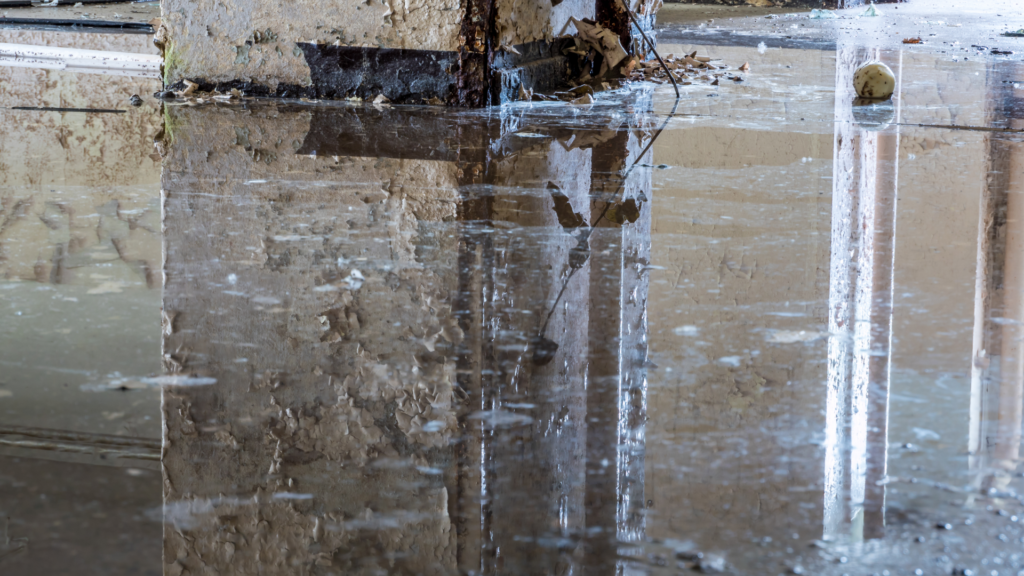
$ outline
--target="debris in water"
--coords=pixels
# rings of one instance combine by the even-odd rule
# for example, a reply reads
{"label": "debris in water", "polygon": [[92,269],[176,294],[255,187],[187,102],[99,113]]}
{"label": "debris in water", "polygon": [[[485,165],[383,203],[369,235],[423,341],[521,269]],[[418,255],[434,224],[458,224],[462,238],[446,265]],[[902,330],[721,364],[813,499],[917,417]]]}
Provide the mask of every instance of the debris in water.
{"label": "debris in water", "polygon": [[466,417],[471,420],[480,420],[484,427],[489,429],[527,425],[533,423],[533,418],[525,415],[498,409],[492,410],[478,411]]}
{"label": "debris in water", "polygon": [[1024,37],[1024,28],[1014,31],[1004,32],[1001,36],[1010,37]]}
{"label": "debris in water", "polygon": [[772,333],[767,342],[776,343],[791,343],[812,342],[827,337],[828,333],[800,330],[801,331],[777,330]]}
{"label": "debris in water", "polygon": [[357,269],[353,269],[350,273],[345,279],[348,285],[347,287],[352,290],[359,290],[362,286],[365,280],[365,278],[361,272]]}
{"label": "debris in water", "polygon": [[878,10],[873,2],[872,2],[866,11],[860,15],[863,17],[877,17],[883,14]]}
{"label": "debris in water", "polygon": [[833,10],[821,9],[813,9],[808,17],[811,19],[837,19],[838,17]]}
{"label": "debris in water", "polygon": [[[695,52],[681,57],[669,53],[664,59],[664,67],[660,62],[653,60],[638,63],[636,67],[629,75],[629,79],[635,81],[650,81],[658,83],[664,83],[670,72],[676,79],[681,79],[680,84],[685,85],[691,85],[695,81],[704,81],[711,85],[718,85],[718,79],[727,73],[718,70],[727,70],[727,66],[707,56],[699,56]],[[745,63],[738,70],[749,71],[749,63]],[[733,75],[728,78],[736,80]]]}
{"label": "debris in water", "polygon": [[559,347],[557,343],[542,336],[538,336],[533,342],[535,348],[532,361],[535,365],[542,366],[550,363],[553,359]]}
{"label": "debris in water", "polygon": [[895,77],[891,69],[883,63],[873,62],[862,66],[855,71],[854,78],[854,86],[858,95],[863,98],[884,100],[891,97],[895,88]]}
{"label": "debris in water", "polygon": [[767,45],[763,42],[760,42],[757,47],[757,50],[759,54],[765,54],[767,49]]}
{"label": "debris in water", "polygon": [[593,104],[595,100],[591,94],[586,94],[569,102],[570,104],[577,105],[586,105]]}
{"label": "debris in water", "polygon": [[217,384],[217,379],[210,377],[179,375],[165,375],[149,378],[142,378],[138,381],[144,384],[159,386],[202,386]]}
{"label": "debris in water", "polygon": [[131,105],[135,107],[140,107],[143,103],[142,99],[138,94],[133,94],[129,100]]}
{"label": "debris in water", "polygon": [[919,37],[914,37],[916,38],[907,38],[903,40],[903,44],[922,44],[923,40]]}
{"label": "debris in water", "polygon": [[701,572],[708,573],[723,573],[726,569],[726,563],[724,557],[716,555],[708,555],[698,560],[697,567]]}
{"label": "debris in water", "polygon": [[175,96],[180,97],[187,97],[192,96],[198,88],[198,84],[197,84],[186,79],[184,82],[185,88],[180,91],[175,93]]}
{"label": "debris in water", "polygon": [[391,100],[382,94],[378,94],[373,100],[372,103],[375,105],[389,105],[391,102]]}
{"label": "debris in water", "polygon": [[526,85],[520,84],[519,89],[519,101],[532,101],[533,91],[525,88]]}

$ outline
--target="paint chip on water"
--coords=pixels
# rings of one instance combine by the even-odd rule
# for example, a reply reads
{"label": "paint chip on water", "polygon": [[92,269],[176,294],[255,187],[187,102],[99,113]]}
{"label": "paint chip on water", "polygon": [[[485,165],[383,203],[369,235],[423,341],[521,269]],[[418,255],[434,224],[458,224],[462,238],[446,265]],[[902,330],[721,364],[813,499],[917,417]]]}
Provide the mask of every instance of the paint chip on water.
{"label": "paint chip on water", "polygon": [[913,427],[912,432],[914,433],[918,440],[940,440],[941,436],[937,432],[927,429],[917,427]]}
{"label": "paint chip on water", "polygon": [[678,336],[699,336],[699,327],[692,325],[682,325],[684,326],[679,326],[673,329],[673,333]]}
{"label": "paint chip on water", "polygon": [[345,279],[348,285],[348,288],[352,290],[359,290],[362,286],[365,280],[365,278],[361,272],[357,269],[353,269],[350,273]]}
{"label": "paint chip on water", "polygon": [[276,499],[308,500],[313,498],[313,495],[308,493],[279,492],[278,492],[272,496]]}
{"label": "paint chip on water", "polygon": [[801,330],[797,331],[785,330],[774,330],[768,338],[768,342],[775,343],[789,343],[812,342],[828,336],[828,333]]}
{"label": "paint chip on water", "polygon": [[422,426],[422,431],[430,433],[442,431],[446,426],[445,422],[440,420],[433,420],[428,422]]}
{"label": "paint chip on water", "polygon": [[480,420],[485,428],[491,428],[510,427],[530,424],[534,420],[528,416],[497,409],[496,410],[478,411],[468,416],[469,419],[476,420]]}
{"label": "paint chip on water", "polygon": [[211,385],[217,382],[216,378],[204,377],[195,377],[184,375],[167,375],[140,379],[140,382],[153,385],[164,386],[188,386]]}

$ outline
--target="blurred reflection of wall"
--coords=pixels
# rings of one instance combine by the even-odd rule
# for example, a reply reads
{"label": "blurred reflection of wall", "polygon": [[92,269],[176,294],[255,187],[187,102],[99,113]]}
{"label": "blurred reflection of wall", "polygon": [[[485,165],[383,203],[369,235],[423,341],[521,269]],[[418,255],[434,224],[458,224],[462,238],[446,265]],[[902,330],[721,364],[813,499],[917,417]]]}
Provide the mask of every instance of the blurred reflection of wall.
{"label": "blurred reflection of wall", "polygon": [[[163,179],[165,221],[164,364],[172,379],[164,392],[165,565],[170,575],[213,568],[222,573],[288,573],[301,564],[323,573],[455,573],[461,569],[501,574],[579,571],[587,553],[586,528],[597,528],[594,566],[615,566],[615,538],[642,535],[642,494],[644,322],[647,204],[636,202],[649,187],[640,171],[621,189],[615,187],[650,135],[643,125],[623,140],[614,127],[603,140],[588,133],[521,125],[517,136],[498,121],[434,109],[317,108],[281,104],[253,108],[170,108]],[[599,445],[598,467],[611,481],[590,478],[588,434],[590,427],[612,429],[611,444]],[[602,352],[612,369],[588,374],[594,338],[622,349]],[[603,242],[601,276],[592,274],[593,242]],[[594,178],[613,180],[613,193],[593,184]],[[594,307],[611,315],[591,322]],[[606,396],[591,397],[587,382]]]}
{"label": "blurred reflection of wall", "polygon": [[[5,86],[0,101],[0,133],[5,134],[0,144],[0,274],[1,278],[60,283],[96,284],[86,273],[108,272],[90,268],[99,261],[119,259],[150,287],[158,286],[159,252],[157,190],[160,166],[151,144],[161,125],[161,116],[151,98],[140,108],[130,107],[127,99],[133,94],[150,95],[161,86],[158,80],[13,67],[0,67],[0,85]],[[71,34],[37,31],[2,30],[0,42],[40,45],[72,45],[85,49],[148,53],[155,51],[148,35]],[[93,109],[119,112],[76,112],[42,111],[33,108]],[[130,278],[110,279],[116,283]]]}
{"label": "blurred reflection of wall", "polygon": [[[0,369],[4,387],[13,394],[4,401],[4,424],[154,438],[159,436],[157,393],[152,390],[129,393],[84,391],[83,387],[104,388],[113,380],[148,376],[160,367],[153,354],[158,344],[161,251],[159,191],[160,160],[151,143],[163,123],[158,107],[150,97],[141,108],[128,105],[131,94],[150,95],[161,86],[159,80],[0,66],[0,281],[4,309],[20,316],[0,324]],[[87,49],[154,53],[150,35],[59,33],[0,29],[0,42],[37,45],[73,45]],[[67,459],[73,456],[49,452],[48,457]],[[42,110],[38,108],[72,109],[77,111]]]}

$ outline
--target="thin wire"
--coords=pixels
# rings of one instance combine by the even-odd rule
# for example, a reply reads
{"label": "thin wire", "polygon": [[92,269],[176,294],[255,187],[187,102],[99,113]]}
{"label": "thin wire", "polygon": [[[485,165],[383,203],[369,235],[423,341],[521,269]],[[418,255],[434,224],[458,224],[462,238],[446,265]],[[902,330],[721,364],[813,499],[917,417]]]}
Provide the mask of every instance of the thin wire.
{"label": "thin wire", "polygon": [[677,99],[680,98],[680,94],[678,85],[671,70],[667,66],[655,47],[653,43],[646,34],[637,19],[627,5],[621,0],[619,0],[620,4],[627,14],[662,66],[665,70],[674,88]]}

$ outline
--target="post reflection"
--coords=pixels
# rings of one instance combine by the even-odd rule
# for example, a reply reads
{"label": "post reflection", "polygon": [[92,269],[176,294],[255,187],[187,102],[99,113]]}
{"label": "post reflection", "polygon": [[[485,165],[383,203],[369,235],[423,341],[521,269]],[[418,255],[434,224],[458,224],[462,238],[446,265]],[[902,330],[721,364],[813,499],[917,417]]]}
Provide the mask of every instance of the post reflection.
{"label": "post reflection", "polygon": [[826,411],[825,466],[825,538],[839,538],[849,525],[853,540],[883,537],[885,521],[885,479],[887,469],[893,302],[894,287],[899,149],[899,99],[881,104],[858,101],[852,87],[852,74],[861,63],[878,59],[890,65],[897,77],[897,96],[900,89],[901,54],[882,54],[879,50],[844,47],[838,51],[836,91],[836,137],[834,151],[830,294],[828,394]]}
{"label": "post reflection", "polygon": [[540,122],[545,110],[510,116],[364,107],[169,108],[163,144],[164,316],[164,560],[166,573],[309,574],[614,573],[620,563],[617,543],[643,539],[644,451],[647,269],[650,238],[650,171],[631,168],[650,161],[650,100],[642,96],[624,113],[586,115],[580,122]]}

